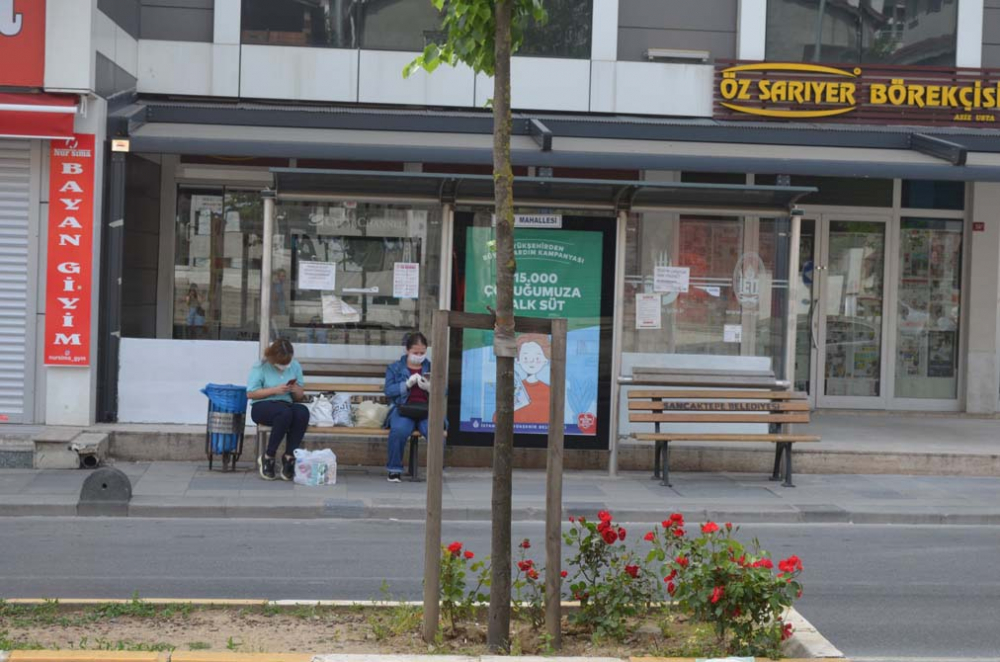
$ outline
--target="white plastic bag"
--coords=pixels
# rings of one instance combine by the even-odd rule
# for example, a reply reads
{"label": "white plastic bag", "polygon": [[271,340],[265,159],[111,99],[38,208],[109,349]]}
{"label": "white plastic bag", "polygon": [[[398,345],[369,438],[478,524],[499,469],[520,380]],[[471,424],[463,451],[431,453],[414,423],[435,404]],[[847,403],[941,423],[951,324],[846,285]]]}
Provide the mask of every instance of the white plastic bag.
{"label": "white plastic bag", "polygon": [[352,426],[350,397],[345,394],[336,394],[330,401],[332,408],[332,425],[337,426],[348,427]]}
{"label": "white plastic bag", "polygon": [[330,399],[322,395],[318,395],[312,402],[307,404],[310,414],[309,425],[315,427],[331,427],[335,425],[334,412],[334,408]]}
{"label": "white plastic bag", "polygon": [[355,426],[361,428],[382,428],[388,413],[389,406],[371,401],[364,401],[355,406]]}
{"label": "white plastic bag", "polygon": [[337,463],[336,456],[331,449],[323,449],[315,451],[310,451],[298,448],[294,451],[295,463],[295,470],[294,483],[308,486],[329,485],[336,485],[337,471]]}

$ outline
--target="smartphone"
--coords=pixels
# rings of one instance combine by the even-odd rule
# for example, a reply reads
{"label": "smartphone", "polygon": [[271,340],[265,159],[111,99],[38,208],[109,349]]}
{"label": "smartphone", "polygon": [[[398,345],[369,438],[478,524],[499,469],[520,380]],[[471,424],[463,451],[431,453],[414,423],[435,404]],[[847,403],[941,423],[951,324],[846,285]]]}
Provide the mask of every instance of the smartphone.
{"label": "smartphone", "polygon": [[293,378],[286,383],[287,386],[292,386],[297,384],[297,379]]}

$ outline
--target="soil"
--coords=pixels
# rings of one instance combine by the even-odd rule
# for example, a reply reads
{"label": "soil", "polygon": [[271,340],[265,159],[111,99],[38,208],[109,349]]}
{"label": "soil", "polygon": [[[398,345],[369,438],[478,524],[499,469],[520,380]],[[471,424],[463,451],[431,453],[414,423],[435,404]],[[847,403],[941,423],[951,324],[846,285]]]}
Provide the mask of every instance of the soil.
{"label": "soil", "polygon": [[[445,626],[440,642],[429,646],[420,637],[420,610],[413,607],[318,607],[249,607],[245,608],[144,606],[140,615],[133,609],[101,610],[101,606],[77,608],[59,606],[27,607],[0,603],[0,650],[35,648],[70,650],[195,650],[253,652],[432,654],[486,655],[486,620],[481,617],[477,623],[460,623],[454,631]],[[601,656],[625,658],[636,655],[673,656],[709,653],[702,645],[711,641],[711,634],[672,615],[653,614],[648,622],[633,624],[633,632],[624,642],[595,642],[590,632],[564,620],[562,655]],[[541,629],[520,621],[514,624],[513,653],[527,655],[548,653]]]}

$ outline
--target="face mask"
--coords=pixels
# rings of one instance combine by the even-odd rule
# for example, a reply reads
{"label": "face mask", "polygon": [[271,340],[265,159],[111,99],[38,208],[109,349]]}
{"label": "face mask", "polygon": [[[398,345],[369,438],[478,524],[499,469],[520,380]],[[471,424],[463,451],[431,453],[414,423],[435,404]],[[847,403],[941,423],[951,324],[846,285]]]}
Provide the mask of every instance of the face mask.
{"label": "face mask", "polygon": [[273,366],[279,373],[283,372],[289,368],[291,364],[277,364]]}
{"label": "face mask", "polygon": [[425,358],[426,354],[409,354],[408,359],[409,363],[413,365],[421,365]]}

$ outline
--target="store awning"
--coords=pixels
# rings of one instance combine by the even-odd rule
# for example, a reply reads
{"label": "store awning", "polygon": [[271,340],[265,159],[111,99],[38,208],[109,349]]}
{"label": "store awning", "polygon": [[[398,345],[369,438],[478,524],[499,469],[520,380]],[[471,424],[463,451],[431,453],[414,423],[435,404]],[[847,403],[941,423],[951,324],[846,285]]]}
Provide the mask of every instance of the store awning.
{"label": "store awning", "polygon": [[[530,206],[596,209],[612,212],[623,210],[648,211],[702,211],[726,214],[787,214],[800,198],[817,190],[812,187],[740,185],[554,178],[550,177],[516,177],[514,185],[514,199],[517,206]],[[290,201],[365,200],[444,202],[473,205],[493,205],[493,177],[488,175],[452,175],[448,174],[276,168],[272,171],[277,199]]]}
{"label": "store awning", "polygon": [[50,139],[66,139],[74,136],[74,118],[78,109],[76,96],[49,94],[0,93],[0,138],[7,137]]}

